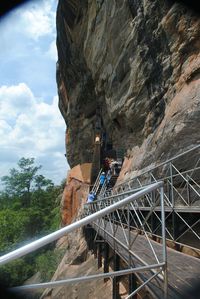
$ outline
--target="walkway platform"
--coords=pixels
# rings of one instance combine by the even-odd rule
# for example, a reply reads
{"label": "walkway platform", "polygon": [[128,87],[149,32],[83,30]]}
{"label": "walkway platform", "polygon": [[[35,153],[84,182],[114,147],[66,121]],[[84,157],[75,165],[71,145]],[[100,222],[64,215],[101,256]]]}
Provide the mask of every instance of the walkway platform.
{"label": "walkway platform", "polygon": [[[144,266],[145,264],[155,264],[156,260],[154,255],[146,238],[142,235],[138,235],[136,239],[136,233],[132,231],[128,235],[128,230],[124,230],[126,236],[131,241],[135,239],[135,241],[131,246],[131,253],[122,245],[127,243],[122,228],[113,224],[112,228],[109,223],[106,224],[105,231],[102,225],[98,227],[94,222],[92,226],[98,233],[121,258],[124,262],[128,265],[130,259],[133,266],[134,267]],[[194,287],[195,283],[200,281],[200,260],[180,252],[167,248],[168,264],[168,273],[169,299],[181,298],[181,295],[184,294],[184,290],[190,288]],[[149,283],[147,288],[152,297],[158,299],[163,298],[163,281],[161,276],[154,279]],[[162,245],[152,240],[150,240],[160,262],[162,262]],[[142,282],[146,281],[153,273],[146,272],[144,273],[137,274],[138,279]],[[112,237],[112,229],[116,231],[115,236],[116,240]],[[138,257],[144,261],[139,260]]]}

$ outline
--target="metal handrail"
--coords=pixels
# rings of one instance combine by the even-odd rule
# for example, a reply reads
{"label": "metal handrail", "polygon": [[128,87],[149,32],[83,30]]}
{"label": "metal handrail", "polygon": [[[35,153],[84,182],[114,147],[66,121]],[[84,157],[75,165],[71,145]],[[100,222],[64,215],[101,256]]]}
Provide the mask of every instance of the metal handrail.
{"label": "metal handrail", "polygon": [[141,176],[153,171],[154,170],[171,162],[189,153],[190,152],[191,152],[199,148],[200,148],[200,144],[186,151],[185,152],[175,156],[171,158],[166,161],[159,164],[147,170],[142,172],[137,176],[133,178],[129,179],[124,182],[118,184],[117,187],[123,186],[125,182],[126,183],[130,182],[136,179]]}
{"label": "metal handrail", "polygon": [[[143,183],[142,180],[142,175],[140,175],[131,181],[125,182],[119,186],[116,186],[113,193],[106,191],[101,198],[95,202],[100,205],[108,205],[112,202],[122,200],[126,194],[133,194],[137,190],[139,185],[141,189],[142,188],[146,187],[149,182],[149,184],[162,180],[164,183],[165,188],[164,195],[164,203],[166,207],[170,207],[171,209],[170,213],[166,217],[166,219],[172,217],[172,227],[167,225],[166,228],[166,232],[171,240],[177,242],[184,235],[189,231],[193,234],[198,241],[200,240],[199,233],[196,233],[193,227],[197,227],[198,221],[193,221],[191,224],[186,218],[185,220],[182,218],[179,210],[177,210],[177,205],[187,208],[192,208],[192,206],[200,196],[198,180],[198,176],[196,176],[197,182],[189,175],[195,174],[198,175],[196,171],[200,169],[197,162],[193,168],[192,167],[188,170],[180,171],[178,169],[175,165],[170,162],[170,163],[166,165],[164,175],[160,179],[155,177],[153,173],[149,171],[148,174],[150,176],[145,175]],[[172,214],[176,216],[185,226],[184,232],[178,232],[174,233],[175,230],[177,230],[176,223],[172,215]],[[138,204],[138,210],[141,211],[143,207],[149,206],[149,201],[151,198],[148,194],[144,196],[146,197],[147,203],[143,200],[139,199]],[[158,231],[161,225],[159,216],[155,210],[151,211],[155,218],[160,224],[156,224],[155,230],[153,231]],[[185,241],[185,246],[189,246],[190,242],[189,240]],[[151,226],[147,231],[151,232]],[[176,185],[178,181],[178,189]],[[167,174],[170,170],[170,175]],[[200,147],[198,145],[195,149]],[[196,244],[197,248],[200,246]],[[141,218],[143,215],[141,212]]]}
{"label": "metal handrail", "polygon": [[[199,145],[187,151],[170,159],[167,161],[147,171],[142,173],[134,178],[130,180],[125,181],[119,185],[115,186],[114,190],[111,193],[111,190],[107,190],[101,197],[101,198],[105,198],[110,197],[110,194],[114,194],[118,195],[118,194],[127,190],[132,190],[138,187],[138,181],[144,177],[144,181],[145,185],[151,184],[152,182],[151,177],[153,178],[153,182],[155,182],[161,180],[169,184],[173,189],[171,192],[171,203],[169,198],[165,191],[164,195],[166,202],[167,200],[166,205],[174,207],[174,192],[177,192],[184,205],[191,206],[187,204],[187,203],[182,196],[178,192],[172,184],[172,180],[171,182],[169,181],[174,179],[175,178],[180,176],[183,180],[183,175],[191,172],[195,173],[193,172],[200,169],[196,163],[196,167],[189,170],[176,173],[178,174],[173,174],[172,172],[172,168],[176,167],[169,161],[179,158],[184,155],[199,148],[200,146],[200,145]],[[153,175],[151,171],[152,171],[162,165],[169,165],[170,172],[170,176],[165,176],[161,178],[156,179]],[[197,196],[199,196],[198,192],[194,187],[189,184],[189,187],[194,191]],[[150,176],[146,177],[147,173]],[[188,184],[188,180],[186,183]],[[190,196],[189,194],[188,192],[188,196]]]}
{"label": "metal handrail", "polygon": [[[173,165],[172,165],[175,170],[182,178],[187,184],[188,182],[188,180],[183,176],[181,172],[179,172],[179,170]],[[194,189],[192,185],[190,185],[190,186],[196,194],[200,197],[200,193],[199,195],[198,191],[196,191],[195,187]],[[194,182],[196,183],[195,180]]]}
{"label": "metal handrail", "polygon": [[[124,192],[111,195],[110,195],[106,197],[100,198],[96,200],[95,199],[95,203],[107,200],[108,199],[116,198],[120,196],[132,194],[133,192],[137,192],[152,185],[151,183],[150,185],[146,185],[142,187],[134,189]],[[89,204],[90,203],[86,203],[85,205]]]}
{"label": "metal handrail", "polygon": [[101,168],[96,179],[94,186],[93,186],[92,191],[93,193],[94,191],[95,195],[99,187],[100,182],[99,181],[100,176],[102,171],[102,168]]}
{"label": "metal handrail", "polygon": [[159,263],[152,265],[148,266],[144,266],[128,269],[111,272],[105,273],[101,273],[99,274],[86,276],[80,277],[71,278],[63,280],[47,282],[45,283],[40,283],[29,285],[25,285],[18,287],[13,287],[12,290],[15,291],[21,291],[38,289],[47,288],[51,287],[52,288],[73,283],[85,282],[104,278],[111,278],[129,274],[134,273],[142,273],[147,271],[151,271],[154,269],[162,268],[165,264],[166,263]]}
{"label": "metal handrail", "polygon": [[[123,205],[122,209],[117,209],[110,217],[108,216],[102,218],[102,219],[92,223],[92,226],[100,236],[105,236],[105,233],[112,241],[111,243],[114,249],[116,244],[120,245],[124,249],[132,256],[142,264],[147,265],[146,261],[138,256],[131,247],[138,234],[136,229],[135,233],[134,240],[131,240],[130,235],[130,217],[134,211],[139,227],[143,229],[145,239],[151,251],[152,256],[158,264],[160,259],[158,256],[150,239],[149,240],[148,232],[145,232],[145,227],[148,216],[144,218],[140,216],[140,211],[137,211],[137,204],[138,198],[133,199],[129,205]],[[164,199],[163,193],[163,187],[158,189],[160,201],[161,209],[161,218],[162,234],[163,245],[162,249],[163,253],[162,257],[164,262],[166,262],[167,262],[166,257],[165,229]],[[86,213],[92,213],[96,210],[102,209],[108,204],[112,205],[113,200],[117,200],[118,203],[124,201],[118,197],[115,199],[111,198],[108,200],[95,201],[89,205],[85,205],[86,209]],[[164,283],[164,294],[167,295],[167,272],[166,267],[167,263],[165,265],[162,272],[164,275],[160,277]],[[124,208],[128,212],[128,216],[123,219],[125,215],[123,212]],[[153,189],[151,192],[144,193],[142,197],[146,196],[147,193],[152,193]],[[119,222],[117,226],[116,221],[115,223],[116,217]],[[120,227],[120,231],[118,234],[118,227]],[[129,215],[129,213],[131,207],[132,211]],[[159,276],[157,272],[156,276]],[[134,194],[130,196],[131,198]],[[152,204],[149,202],[150,206]]]}
{"label": "metal handrail", "polygon": [[[71,232],[88,224],[104,216],[109,213],[111,213],[125,205],[130,203],[132,200],[136,200],[140,197],[154,190],[163,186],[163,182],[159,182],[154,184],[153,184],[144,189],[139,191],[136,193],[131,195],[120,201],[113,204],[86,217],[69,225],[43,237],[26,245],[11,252],[0,257],[0,265],[2,265],[23,256],[40,248],[60,238],[66,234]],[[162,198],[161,203],[163,205],[162,201],[163,199]]]}

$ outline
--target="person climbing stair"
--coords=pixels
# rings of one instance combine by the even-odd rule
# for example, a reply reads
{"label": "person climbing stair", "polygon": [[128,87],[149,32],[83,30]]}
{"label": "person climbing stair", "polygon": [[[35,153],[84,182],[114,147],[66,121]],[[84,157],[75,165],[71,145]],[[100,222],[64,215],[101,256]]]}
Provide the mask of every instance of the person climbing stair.
{"label": "person climbing stair", "polygon": [[88,195],[87,199],[87,203],[90,203],[94,201],[95,199],[95,195],[93,191],[91,191]]}
{"label": "person climbing stair", "polygon": [[105,172],[102,172],[99,179],[100,181],[100,186],[103,186],[104,182],[106,178]]}
{"label": "person climbing stair", "polygon": [[110,166],[112,175],[118,175],[119,173],[119,162],[113,159],[112,160]]}

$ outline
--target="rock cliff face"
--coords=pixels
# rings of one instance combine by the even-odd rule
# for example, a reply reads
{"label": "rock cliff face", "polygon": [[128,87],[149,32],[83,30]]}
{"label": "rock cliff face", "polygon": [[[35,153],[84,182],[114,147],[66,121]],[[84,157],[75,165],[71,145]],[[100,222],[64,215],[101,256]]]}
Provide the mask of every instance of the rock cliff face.
{"label": "rock cliff face", "polygon": [[70,170],[68,174],[66,183],[62,197],[61,204],[61,211],[62,225],[64,226],[69,224],[73,221],[82,205],[86,202],[87,196],[89,192],[90,181],[91,165],[90,163],[86,163],[84,164],[75,166],[75,167]]}
{"label": "rock cliff face", "polygon": [[[87,245],[85,240],[83,236],[79,230],[76,234],[72,233],[65,237],[61,238],[57,244],[57,248],[60,248],[60,250],[65,250],[66,252],[52,279],[52,281],[65,279],[75,277],[79,277],[87,275],[99,274],[102,273],[102,269],[98,269],[96,261],[92,255],[91,251],[88,251]],[[112,298],[112,284],[110,280],[105,283],[101,280],[97,280],[99,281],[95,284],[94,281],[78,283],[71,284],[50,289],[46,289],[40,299],[95,299],[99,298],[103,299]]]}
{"label": "rock cliff face", "polygon": [[180,4],[167,0],[144,1],[130,0],[70,0],[68,1],[59,1],[57,15],[57,40],[58,54],[57,77],[59,96],[59,106],[67,125],[67,157],[71,166],[78,164],[92,161],[95,124],[98,109],[101,118],[102,128],[112,142],[114,149],[124,148],[126,152],[130,172],[134,170],[143,168],[155,161],[165,160],[182,150],[199,143],[200,81],[200,18],[195,12]]}
{"label": "rock cliff face", "polygon": [[[84,167],[93,161],[94,143],[96,132],[107,137],[115,150],[123,149],[126,156],[120,176],[122,180],[126,179],[136,174],[143,169],[165,160],[170,157],[199,143],[200,139],[199,131],[200,101],[200,17],[192,10],[173,0],[59,0],[57,14],[57,46],[58,50],[57,79],[59,99],[59,107],[67,125],[66,138],[66,146],[68,162],[72,168],[68,177],[61,204],[62,220],[63,225],[70,223],[77,214],[82,203],[86,200],[86,196],[89,189],[89,172]],[[73,234],[66,242],[66,254],[54,277],[59,280],[73,275],[78,276],[96,272],[95,264],[87,250],[85,242],[81,236]],[[110,298],[109,287],[99,283],[88,285],[86,289],[79,285],[47,291],[42,298]]]}

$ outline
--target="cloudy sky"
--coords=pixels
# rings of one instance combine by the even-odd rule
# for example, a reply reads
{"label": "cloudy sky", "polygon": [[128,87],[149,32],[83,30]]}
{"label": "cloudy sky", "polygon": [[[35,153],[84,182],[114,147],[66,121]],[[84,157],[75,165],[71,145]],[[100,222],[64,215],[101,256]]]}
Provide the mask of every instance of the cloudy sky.
{"label": "cloudy sky", "polygon": [[69,167],[64,156],[65,150],[64,140],[65,124],[58,108],[58,101],[55,74],[57,55],[55,42],[56,38],[55,20],[57,0],[34,0],[27,4],[19,7],[0,20],[0,34],[1,38],[0,57],[0,170],[1,168],[0,176],[8,174],[10,168],[15,166],[20,157],[35,157],[36,163],[42,165],[41,173],[52,180],[56,183],[60,183],[65,176]]}

